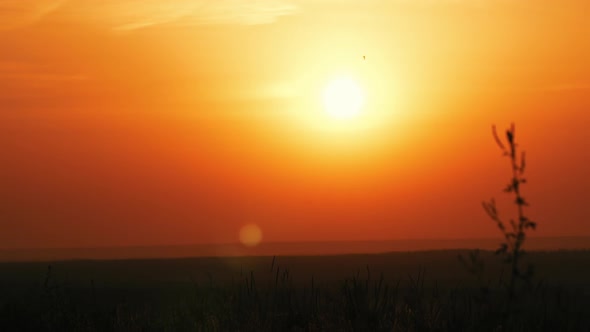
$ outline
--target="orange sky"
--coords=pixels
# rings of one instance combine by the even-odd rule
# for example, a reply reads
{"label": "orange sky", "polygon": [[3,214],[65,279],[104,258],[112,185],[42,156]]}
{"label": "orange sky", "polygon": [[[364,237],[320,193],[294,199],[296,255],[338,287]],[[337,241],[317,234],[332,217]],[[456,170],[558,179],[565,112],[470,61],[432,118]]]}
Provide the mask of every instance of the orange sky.
{"label": "orange sky", "polygon": [[[0,248],[176,244],[238,241],[240,226],[257,223],[265,241],[357,240],[421,238],[492,237],[500,234],[481,208],[480,201],[492,197],[508,203],[511,198],[501,193],[510,170],[491,137],[490,127],[494,122],[503,128],[516,121],[518,139],[529,155],[528,180],[523,194],[531,201],[530,216],[540,224],[536,236],[590,235],[589,193],[590,91],[590,3],[585,0],[438,0],[345,1],[327,0],[196,1],[72,0],[0,0]],[[343,123],[326,117],[321,102],[322,89],[338,74],[349,73],[366,92],[366,104],[360,117]],[[501,204],[505,215],[514,212],[510,204]]]}

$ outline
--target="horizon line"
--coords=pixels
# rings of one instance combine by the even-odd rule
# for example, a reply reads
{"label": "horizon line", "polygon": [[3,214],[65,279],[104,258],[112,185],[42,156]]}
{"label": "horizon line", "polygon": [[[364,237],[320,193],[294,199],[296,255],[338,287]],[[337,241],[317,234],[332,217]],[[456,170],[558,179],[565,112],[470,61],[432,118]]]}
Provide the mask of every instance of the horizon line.
{"label": "horizon line", "polygon": [[[153,244],[131,245],[93,246],[81,247],[82,246],[60,247],[14,247],[0,248],[0,251],[27,250],[61,250],[84,249],[104,249],[143,248],[166,247],[182,247],[205,246],[244,246],[239,242],[224,242],[216,243],[209,242],[205,243],[194,243],[172,244]],[[418,238],[396,239],[364,240],[322,240],[300,241],[276,241],[262,242],[257,246],[273,244],[330,244],[353,243],[374,243],[397,242],[412,241],[410,242],[431,241],[453,241],[482,240],[487,241],[494,240],[503,241],[495,237],[474,237],[472,238]],[[529,236],[528,239],[546,239],[585,238],[590,239],[590,234],[586,235],[574,235],[552,236]]]}

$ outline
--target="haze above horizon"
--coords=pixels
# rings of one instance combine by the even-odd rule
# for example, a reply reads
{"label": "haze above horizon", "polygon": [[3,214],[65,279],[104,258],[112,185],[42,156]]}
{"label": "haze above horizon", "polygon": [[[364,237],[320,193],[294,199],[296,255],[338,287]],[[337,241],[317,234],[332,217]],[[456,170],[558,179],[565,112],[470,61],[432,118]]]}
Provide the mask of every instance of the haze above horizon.
{"label": "haze above horizon", "polygon": [[432,238],[493,238],[502,236],[481,208],[481,201],[495,196],[504,217],[515,213],[511,197],[501,192],[510,177],[510,169],[490,135],[492,123],[502,130],[515,121],[517,139],[527,154],[527,214],[538,223],[535,237],[590,236],[590,179],[588,175],[590,131],[590,29],[587,0],[528,0],[352,1],[314,0],[213,1],[53,0],[26,1],[0,0],[0,248],[148,246],[159,243],[233,243],[241,240],[257,251],[267,243]]}

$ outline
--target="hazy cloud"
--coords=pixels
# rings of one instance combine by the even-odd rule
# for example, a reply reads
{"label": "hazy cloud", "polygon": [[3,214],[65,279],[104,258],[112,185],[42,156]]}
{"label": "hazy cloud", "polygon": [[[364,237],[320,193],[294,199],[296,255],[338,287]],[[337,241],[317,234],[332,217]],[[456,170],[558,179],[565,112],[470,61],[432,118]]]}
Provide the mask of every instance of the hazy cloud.
{"label": "hazy cloud", "polygon": [[545,87],[543,90],[552,91],[562,91],[583,90],[590,90],[590,83],[572,83],[570,84],[558,84]]}
{"label": "hazy cloud", "polygon": [[45,82],[66,81],[80,81],[89,79],[85,76],[80,74],[59,72],[43,66],[25,62],[13,61],[4,61],[0,60],[0,81],[9,81],[14,82],[21,81],[41,83]]}

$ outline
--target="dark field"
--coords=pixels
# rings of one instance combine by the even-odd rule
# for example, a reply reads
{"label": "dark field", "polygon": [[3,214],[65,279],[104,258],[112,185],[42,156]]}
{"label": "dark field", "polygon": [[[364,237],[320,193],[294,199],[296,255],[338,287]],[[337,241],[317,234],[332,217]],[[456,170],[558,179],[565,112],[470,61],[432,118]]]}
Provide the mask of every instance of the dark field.
{"label": "dark field", "polygon": [[198,258],[148,260],[113,260],[5,263],[0,264],[0,330],[7,331],[272,331],[590,331],[590,251],[529,252],[524,258],[536,268],[531,285],[523,285],[515,298],[508,299],[503,283],[508,277],[498,257],[489,252],[481,252],[485,267],[483,277],[479,280],[462,266],[457,257],[460,253],[467,255],[466,251],[447,250],[363,255],[266,257]]}

